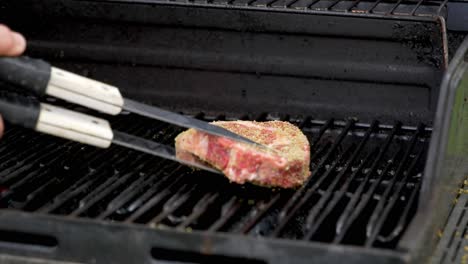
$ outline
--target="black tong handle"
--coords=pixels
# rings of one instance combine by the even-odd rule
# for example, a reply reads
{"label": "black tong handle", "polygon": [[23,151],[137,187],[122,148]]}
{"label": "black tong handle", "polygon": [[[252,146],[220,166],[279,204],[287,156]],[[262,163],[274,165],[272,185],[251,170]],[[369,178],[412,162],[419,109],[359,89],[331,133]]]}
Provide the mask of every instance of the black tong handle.
{"label": "black tong handle", "polygon": [[20,87],[39,96],[44,95],[50,79],[51,73],[51,65],[43,60],[30,58],[25,56],[19,57],[0,57],[0,79],[9,84]]}
{"label": "black tong handle", "polygon": [[40,106],[38,101],[34,99],[29,97],[25,97],[15,93],[2,91],[0,93],[0,113],[5,120],[13,124],[28,128],[35,129],[39,116],[40,110]]}

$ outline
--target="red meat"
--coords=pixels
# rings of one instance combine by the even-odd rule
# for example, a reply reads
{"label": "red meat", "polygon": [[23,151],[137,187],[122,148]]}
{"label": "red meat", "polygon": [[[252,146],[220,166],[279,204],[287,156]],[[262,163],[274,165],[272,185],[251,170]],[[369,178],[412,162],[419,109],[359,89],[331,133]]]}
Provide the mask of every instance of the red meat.
{"label": "red meat", "polygon": [[276,121],[263,122],[245,121],[212,122],[212,124],[222,127],[268,147],[267,149],[239,142],[190,129],[178,135],[175,140],[177,156],[182,159],[202,161],[223,172],[229,180],[241,184],[248,182],[262,186],[290,188],[297,187],[303,184],[310,175],[309,167],[310,159],[310,147],[307,139],[300,129],[288,122]]}

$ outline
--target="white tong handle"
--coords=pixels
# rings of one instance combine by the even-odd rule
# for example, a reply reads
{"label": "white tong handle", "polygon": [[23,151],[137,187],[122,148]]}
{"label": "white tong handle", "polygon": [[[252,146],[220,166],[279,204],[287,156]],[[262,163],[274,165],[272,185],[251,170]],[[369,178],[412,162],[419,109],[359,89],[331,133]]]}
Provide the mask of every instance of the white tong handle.
{"label": "white tong handle", "polygon": [[35,128],[37,131],[56,136],[102,148],[106,148],[111,145],[113,137],[113,133],[108,121],[98,118],[51,105],[43,103],[40,103],[40,108],[39,117]]}
{"label": "white tong handle", "polygon": [[46,90],[46,94],[72,102],[105,113],[115,115],[119,114],[121,112],[124,102],[123,98],[118,88],[104,83],[81,76],[55,67],[51,67],[50,79]]}

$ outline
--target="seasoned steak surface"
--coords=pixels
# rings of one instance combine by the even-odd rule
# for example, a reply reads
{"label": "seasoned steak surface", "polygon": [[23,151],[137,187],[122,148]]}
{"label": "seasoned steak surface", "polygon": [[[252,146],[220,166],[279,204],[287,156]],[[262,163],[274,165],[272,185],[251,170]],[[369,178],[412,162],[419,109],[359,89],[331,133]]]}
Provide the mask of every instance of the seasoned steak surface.
{"label": "seasoned steak surface", "polygon": [[300,129],[288,122],[278,121],[259,122],[251,121],[221,121],[211,123],[220,126],[268,147],[265,149],[255,146],[212,135],[192,129],[183,132],[176,137],[175,141],[177,156],[182,159],[191,160],[197,159],[203,161],[220,170],[232,181],[241,184],[248,182],[263,186],[289,188],[301,186],[310,175],[309,167],[310,159],[310,147],[307,139]]}

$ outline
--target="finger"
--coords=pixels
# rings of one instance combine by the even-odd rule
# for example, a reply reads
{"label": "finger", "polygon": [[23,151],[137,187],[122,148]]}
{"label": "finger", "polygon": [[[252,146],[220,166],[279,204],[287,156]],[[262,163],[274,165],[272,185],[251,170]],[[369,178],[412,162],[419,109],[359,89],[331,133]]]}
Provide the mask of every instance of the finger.
{"label": "finger", "polygon": [[0,116],[0,139],[3,135],[4,131],[4,124],[1,114]]}
{"label": "finger", "polygon": [[9,51],[12,49],[15,42],[11,31],[7,26],[0,24],[0,55],[8,55]]}
{"label": "finger", "polygon": [[14,56],[15,56],[19,55],[23,53],[26,47],[26,41],[24,37],[20,34],[16,32],[12,32],[13,39],[14,43],[12,48],[9,51],[7,55]]}

